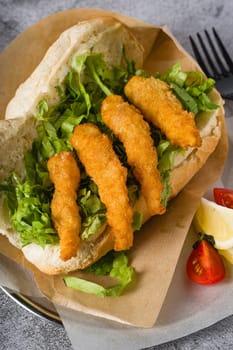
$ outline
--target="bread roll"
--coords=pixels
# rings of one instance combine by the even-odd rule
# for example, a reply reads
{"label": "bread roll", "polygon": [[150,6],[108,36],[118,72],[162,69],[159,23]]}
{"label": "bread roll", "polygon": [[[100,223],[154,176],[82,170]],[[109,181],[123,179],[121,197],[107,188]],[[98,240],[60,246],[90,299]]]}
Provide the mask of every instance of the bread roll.
{"label": "bread roll", "polygon": [[[35,124],[33,116],[36,112],[36,107],[41,98],[46,98],[51,106],[56,100],[56,95],[54,87],[62,82],[69,69],[71,57],[91,51],[103,53],[105,61],[109,64],[123,64],[122,55],[122,48],[124,44],[126,57],[130,60],[134,60],[138,68],[143,67],[143,48],[127,28],[119,22],[110,18],[99,18],[81,22],[65,31],[49,49],[39,65],[28,79],[20,85],[15,95],[7,107],[5,121],[1,121],[0,131],[4,136],[0,140],[0,181],[16,168],[23,178],[24,172],[22,165],[24,151],[30,148],[35,135]],[[0,233],[7,236],[10,242],[18,248],[22,250],[27,260],[33,264],[44,273],[53,275],[68,272],[79,269],[83,269],[90,265],[113,248],[113,238],[108,227],[94,240],[82,241],[76,257],[66,261],[60,260],[60,249],[58,245],[46,245],[45,248],[33,243],[22,247],[18,233],[12,231],[10,221],[3,203],[2,195],[0,193]],[[221,119],[223,115],[222,105],[220,108],[211,114],[199,116],[198,125],[202,139],[202,146],[198,148],[190,148],[182,155],[177,155],[175,161],[174,168],[171,172],[171,182],[172,191],[171,198],[178,194],[187,183],[203,165],[218,143],[221,133]],[[143,213],[143,223],[151,217],[142,194],[135,204],[134,209]],[[217,92],[212,92],[212,100],[221,105],[221,100]]]}

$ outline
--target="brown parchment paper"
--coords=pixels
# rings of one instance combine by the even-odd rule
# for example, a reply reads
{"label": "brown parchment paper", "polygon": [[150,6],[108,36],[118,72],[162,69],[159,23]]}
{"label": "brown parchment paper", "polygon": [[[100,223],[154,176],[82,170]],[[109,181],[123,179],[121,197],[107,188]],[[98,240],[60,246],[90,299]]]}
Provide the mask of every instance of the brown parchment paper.
{"label": "brown parchment paper", "polygon": [[[183,244],[199,201],[204,192],[219,178],[222,172],[227,152],[227,139],[224,118],[222,128],[222,137],[216,149],[205,165],[176,198],[171,201],[165,215],[150,219],[135,236],[135,243],[130,255],[130,260],[136,271],[137,276],[132,286],[120,297],[99,298],[95,296],[85,294],[65,287],[61,276],[52,277],[42,273],[25,260],[21,252],[17,249],[11,246],[6,238],[0,236],[0,252],[8,257],[30,269],[34,274],[39,290],[54,303],[76,310],[141,327],[152,327],[158,316],[173,276]],[[0,55],[0,115],[3,120],[6,106],[19,84],[27,78],[42,58],[47,49],[62,31],[80,21],[99,16],[113,16],[127,25],[145,47],[145,63],[144,68],[150,72],[163,71],[178,61],[182,64],[183,69],[197,70],[198,66],[179,44],[166,27],[155,27],[120,14],[94,9],[74,9],[54,14],[45,18],[28,29],[14,40]],[[30,288],[22,282],[19,290],[26,293]],[[84,276],[84,272],[77,272],[70,275]],[[222,106],[219,114],[224,115]]]}

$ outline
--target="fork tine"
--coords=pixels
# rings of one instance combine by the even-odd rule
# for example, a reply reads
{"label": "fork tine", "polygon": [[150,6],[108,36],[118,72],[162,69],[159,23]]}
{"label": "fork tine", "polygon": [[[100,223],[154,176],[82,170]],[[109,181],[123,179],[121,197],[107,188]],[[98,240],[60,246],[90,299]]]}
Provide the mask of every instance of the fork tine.
{"label": "fork tine", "polygon": [[198,33],[197,32],[197,36],[201,46],[204,52],[208,62],[213,72],[214,73],[209,75],[211,76],[215,75],[215,79],[217,77],[219,77],[220,73],[218,69],[214,63],[207,49],[206,45],[205,45],[203,40],[200,34]]}
{"label": "fork tine", "polygon": [[189,36],[190,42],[195,56],[201,67],[206,74],[207,76],[211,76],[211,75],[208,68],[207,69],[207,64],[206,66],[205,62],[202,57],[194,40],[193,40],[192,36]]}
{"label": "fork tine", "polygon": [[212,50],[214,56],[221,70],[221,72],[223,75],[227,75],[228,72],[227,71],[222,61],[219,56],[219,55],[211,38],[210,35],[207,30],[205,30],[205,34],[207,38],[209,44]]}
{"label": "fork tine", "polygon": [[228,65],[230,72],[232,72],[233,74],[233,62],[226,49],[215,28],[212,28],[213,32],[217,42],[218,42],[220,49],[224,57],[226,62]]}

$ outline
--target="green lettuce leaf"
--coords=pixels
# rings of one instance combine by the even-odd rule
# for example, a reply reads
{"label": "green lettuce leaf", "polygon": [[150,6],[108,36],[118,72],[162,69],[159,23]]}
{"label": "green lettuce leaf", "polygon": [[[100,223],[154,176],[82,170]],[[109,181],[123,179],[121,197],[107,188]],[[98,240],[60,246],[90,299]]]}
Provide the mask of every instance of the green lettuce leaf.
{"label": "green lettuce leaf", "polygon": [[170,180],[170,170],[172,169],[174,162],[176,153],[184,153],[184,149],[181,148],[173,145],[166,139],[161,138],[161,139],[157,147],[158,157],[158,168],[160,172],[163,185],[162,198],[162,204],[165,208],[166,207],[171,193],[171,187],[169,182]]}
{"label": "green lettuce leaf", "polygon": [[[68,276],[64,277],[64,281],[66,286],[85,293],[94,294],[100,297],[113,296],[120,296],[128,285],[132,282],[134,274],[134,269],[128,265],[128,259],[124,251],[119,253],[115,253],[107,256],[107,262],[102,258],[99,262],[95,263],[89,271],[94,272],[96,268],[96,270],[98,275],[108,275],[113,278],[118,280],[118,283],[112,286],[106,288],[96,283],[92,282],[76,277]],[[111,257],[115,257],[112,262]]]}
{"label": "green lettuce leaf", "polygon": [[84,54],[82,55],[73,57],[71,65],[72,67],[77,73],[78,84],[80,92],[84,99],[86,106],[86,114],[88,115],[90,111],[91,105],[90,97],[85,88],[84,84],[82,83],[81,76],[82,71],[89,54]]}
{"label": "green lettuce leaf", "polygon": [[143,216],[141,212],[135,211],[134,210],[133,217],[133,231],[137,231],[140,230],[141,226],[142,226],[142,222]]}
{"label": "green lettuce leaf", "polygon": [[169,68],[163,76],[158,75],[159,78],[165,81],[170,85],[174,92],[187,110],[192,112],[196,115],[201,112],[210,112],[218,108],[218,104],[212,103],[208,95],[215,85],[215,81],[211,78],[206,78],[202,72],[182,72],[180,63],[178,63]]}
{"label": "green lettuce leaf", "polygon": [[105,225],[107,220],[105,214],[96,214],[85,218],[82,222],[82,229],[81,236],[83,240],[87,240],[92,236],[100,232]]}
{"label": "green lettuce leaf", "polygon": [[[135,65],[133,61],[129,61],[124,57],[126,64],[126,68],[121,67],[116,65],[108,66],[105,62],[102,54],[92,54],[88,56],[86,61],[87,71],[87,75],[97,83],[97,84],[106,96],[113,94],[118,94],[123,95],[124,86],[127,82],[131,76],[135,74]],[[124,49],[123,54],[124,56]]]}
{"label": "green lettuce leaf", "polygon": [[88,272],[94,273],[96,276],[104,276],[109,275],[110,272],[113,267],[113,262],[116,255],[120,253],[117,253],[112,250],[102,257],[97,261],[86,269],[87,273]]}
{"label": "green lettuce leaf", "polygon": [[6,200],[11,216],[12,225],[13,229],[19,233],[20,235],[22,246],[32,243],[36,243],[44,247],[47,244],[58,244],[58,236],[52,225],[49,200],[44,195],[39,186],[31,184],[30,181],[25,181],[22,185],[15,174],[12,174],[8,181],[8,193]]}
{"label": "green lettuce leaf", "polygon": [[[112,91],[104,84],[101,78],[102,77],[103,79],[105,75],[106,77],[106,72],[110,72],[107,68],[105,63],[100,54],[97,54],[93,55],[89,55],[86,62],[88,71],[87,71],[89,76],[93,79],[104,93],[107,96],[111,95]],[[111,75],[109,80],[113,80]]]}
{"label": "green lettuce leaf", "polygon": [[79,278],[78,277],[66,276],[65,278],[64,276],[64,281],[67,287],[72,288],[76,290],[90,294],[94,294],[100,297],[105,297],[106,295],[106,288],[96,283]]}
{"label": "green lettuce leaf", "polygon": [[177,96],[181,102],[182,102],[186,109],[187,110],[194,113],[194,115],[198,114],[199,109],[198,108],[198,104],[195,100],[185,89],[180,87],[174,83],[171,83],[170,85]]}
{"label": "green lettuce leaf", "polygon": [[165,72],[164,76],[160,77],[164,80],[170,83],[173,83],[179,86],[179,87],[183,87],[186,81],[187,77],[187,73],[182,71],[179,63],[177,63],[175,64]]}
{"label": "green lettuce leaf", "polygon": [[94,182],[90,180],[87,176],[82,184],[81,182],[81,187],[78,193],[78,203],[80,208],[80,212],[82,217],[82,221],[81,236],[83,240],[88,240],[91,236],[96,234],[101,231],[102,227],[106,225],[106,207],[101,201],[98,193],[98,189]]}

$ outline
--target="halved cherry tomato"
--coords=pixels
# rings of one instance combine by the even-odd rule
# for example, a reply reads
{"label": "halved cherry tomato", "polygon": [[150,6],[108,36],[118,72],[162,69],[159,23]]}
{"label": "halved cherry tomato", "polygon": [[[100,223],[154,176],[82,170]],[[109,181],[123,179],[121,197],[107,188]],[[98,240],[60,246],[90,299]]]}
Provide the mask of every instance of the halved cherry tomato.
{"label": "halved cherry tomato", "polygon": [[201,240],[196,243],[192,252],[187,261],[186,270],[189,277],[193,282],[204,285],[214,284],[224,279],[225,275],[225,268],[221,257],[216,250],[210,243],[205,240]]}
{"label": "halved cherry tomato", "polygon": [[213,190],[215,202],[220,205],[233,209],[233,190],[222,188],[214,188],[214,190]]}

